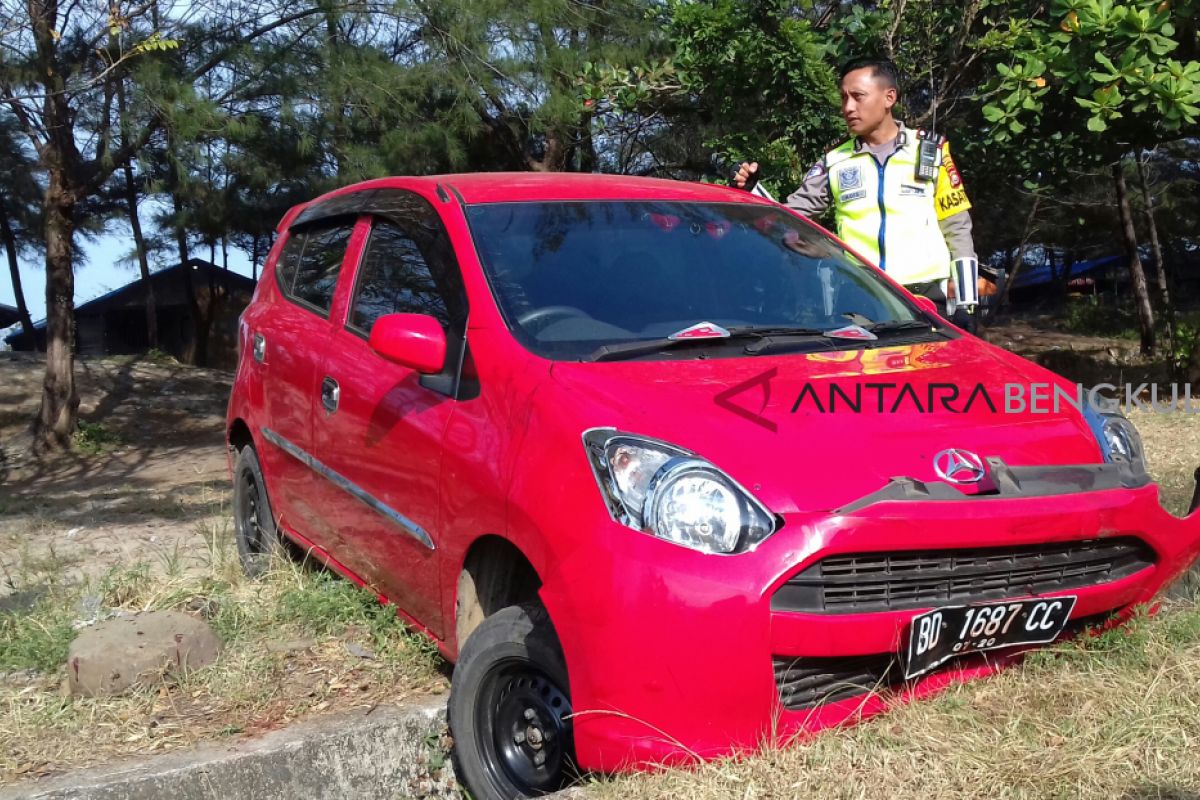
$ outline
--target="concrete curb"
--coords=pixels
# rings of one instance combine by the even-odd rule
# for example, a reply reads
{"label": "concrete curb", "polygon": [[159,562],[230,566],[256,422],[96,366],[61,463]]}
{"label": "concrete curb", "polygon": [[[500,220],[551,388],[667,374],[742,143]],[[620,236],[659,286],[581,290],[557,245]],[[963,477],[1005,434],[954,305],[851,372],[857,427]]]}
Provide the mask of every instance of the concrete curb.
{"label": "concrete curb", "polygon": [[394,800],[398,798],[460,798],[450,761],[441,740],[445,729],[445,698],[437,698],[403,706],[388,706],[309,720],[259,737],[221,746],[211,745],[143,760],[126,762],[0,788],[0,800],[158,800],[224,800],[228,798],[295,798],[299,800]]}

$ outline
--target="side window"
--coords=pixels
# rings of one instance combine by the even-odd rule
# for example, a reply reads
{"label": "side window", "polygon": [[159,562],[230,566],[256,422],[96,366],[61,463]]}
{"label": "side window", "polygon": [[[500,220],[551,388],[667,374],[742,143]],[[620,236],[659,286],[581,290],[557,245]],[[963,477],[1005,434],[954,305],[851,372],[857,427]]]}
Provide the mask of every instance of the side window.
{"label": "side window", "polygon": [[294,233],[289,233],[276,265],[276,279],[279,289],[285,294],[291,293],[299,263],[300,257],[304,248],[305,236],[301,231]]}
{"label": "side window", "polygon": [[307,234],[290,295],[296,299],[304,302],[327,314],[330,310],[339,272],[354,225],[352,221],[331,227],[311,229]]}
{"label": "side window", "polygon": [[452,290],[448,291],[442,275],[435,276],[419,245],[409,234],[393,223],[376,219],[360,269],[356,294],[350,314],[349,325],[368,335],[376,320],[383,315],[394,313],[419,313],[434,316],[448,329],[452,322],[451,307],[455,306]]}

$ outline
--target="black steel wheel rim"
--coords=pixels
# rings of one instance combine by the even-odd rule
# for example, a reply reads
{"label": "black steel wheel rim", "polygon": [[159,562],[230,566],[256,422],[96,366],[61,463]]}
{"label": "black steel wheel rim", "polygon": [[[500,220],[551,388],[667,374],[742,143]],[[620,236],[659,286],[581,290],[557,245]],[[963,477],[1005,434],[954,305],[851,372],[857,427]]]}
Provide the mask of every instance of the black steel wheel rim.
{"label": "black steel wheel rim", "polygon": [[569,700],[545,672],[532,663],[522,659],[511,659],[496,664],[484,679],[480,699],[475,709],[477,730],[485,765],[495,786],[503,789],[514,788],[523,794],[540,794],[560,788],[565,767],[565,756],[569,751]]}
{"label": "black steel wheel rim", "polygon": [[264,551],[264,533],[261,521],[262,505],[258,482],[252,472],[248,469],[241,472],[241,490],[238,495],[237,523],[248,553],[255,555],[260,554]]}

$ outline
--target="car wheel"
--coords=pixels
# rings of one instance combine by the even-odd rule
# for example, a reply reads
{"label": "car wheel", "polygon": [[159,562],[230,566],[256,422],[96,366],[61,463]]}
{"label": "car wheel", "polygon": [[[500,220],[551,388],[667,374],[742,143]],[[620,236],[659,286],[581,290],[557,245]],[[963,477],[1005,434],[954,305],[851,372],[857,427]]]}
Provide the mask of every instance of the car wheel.
{"label": "car wheel", "polygon": [[276,527],[261,470],[254,448],[246,445],[238,453],[234,471],[234,497],[233,506],[235,535],[240,562],[245,573],[254,579],[266,572],[274,558],[282,553],[282,544]]}
{"label": "car wheel", "polygon": [[538,796],[561,788],[573,761],[567,672],[559,643],[546,611],[537,603],[504,608],[484,620],[467,639],[454,670],[449,701],[449,723],[454,742],[454,756],[460,780],[476,800],[501,800]]}

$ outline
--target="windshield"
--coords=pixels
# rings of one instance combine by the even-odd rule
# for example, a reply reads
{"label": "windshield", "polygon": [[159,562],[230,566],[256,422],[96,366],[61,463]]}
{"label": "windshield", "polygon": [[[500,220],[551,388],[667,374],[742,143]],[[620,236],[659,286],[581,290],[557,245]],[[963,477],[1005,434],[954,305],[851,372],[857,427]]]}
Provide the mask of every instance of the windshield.
{"label": "windshield", "polygon": [[[738,330],[747,328],[833,330],[854,322],[861,324],[924,320],[920,312],[833,239],[780,209],[748,204],[642,201],[490,203],[467,208],[468,221],[489,283],[510,329],[526,347],[545,358],[586,359],[601,346],[662,339],[700,322]],[[714,355],[740,355],[745,344],[713,339]],[[854,345],[826,341],[813,346],[822,349]]]}

